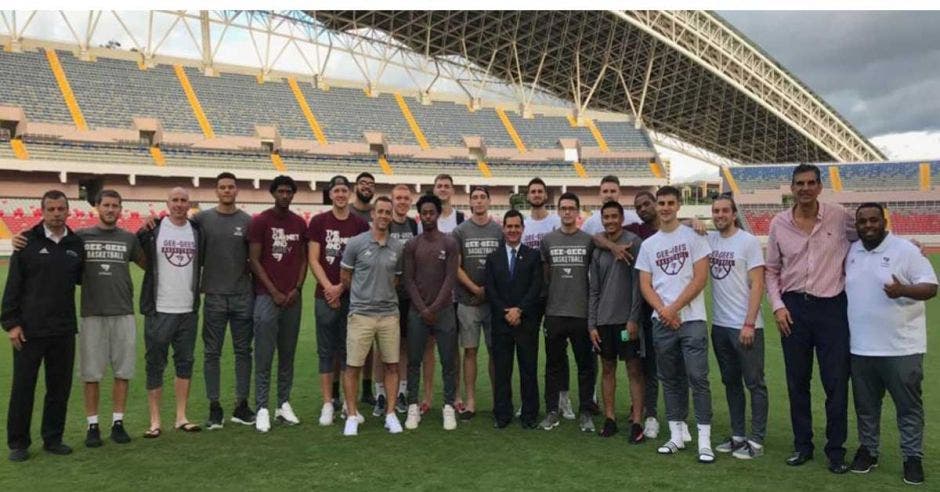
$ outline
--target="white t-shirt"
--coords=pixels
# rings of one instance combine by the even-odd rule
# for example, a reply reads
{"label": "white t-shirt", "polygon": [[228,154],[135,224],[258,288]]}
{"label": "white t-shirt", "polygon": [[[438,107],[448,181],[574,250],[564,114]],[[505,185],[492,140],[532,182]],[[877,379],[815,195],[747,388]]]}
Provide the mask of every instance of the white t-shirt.
{"label": "white t-shirt", "polygon": [[[602,220],[601,210],[595,210],[589,218],[582,223],[581,229],[591,235],[594,235],[604,231]],[[634,210],[626,208],[624,208],[623,226],[626,227],[628,225],[641,222],[641,220]]]}
{"label": "white t-shirt", "polygon": [[900,356],[926,353],[926,327],[925,302],[903,297],[891,300],[883,291],[884,284],[893,283],[892,274],[897,276],[901,283],[906,285],[922,283],[938,284],[937,277],[930,263],[911,242],[889,233],[877,248],[867,251],[860,240],[853,243],[845,260],[846,282],[846,291],[848,302],[848,318],[850,330],[850,350],[852,354],[864,356]]}
{"label": "white t-shirt", "polygon": [[[453,207],[450,215],[445,217],[442,212],[437,221],[438,230],[443,233],[447,234],[452,233],[457,226],[457,209]],[[419,216],[418,218],[417,222],[418,234],[423,233],[423,227]],[[466,220],[469,217],[465,217]]]}
{"label": "white t-shirt", "polygon": [[[750,284],[748,274],[750,270],[764,265],[764,260],[760,244],[757,238],[748,232],[739,229],[732,237],[724,238],[717,232],[709,232],[707,239],[712,251],[709,260],[712,283],[712,324],[740,330],[746,320],[750,289]],[[763,328],[763,321],[759,310],[755,323],[755,328]]]}
{"label": "white t-shirt", "polygon": [[522,239],[522,243],[538,251],[540,250],[541,241],[543,237],[561,226],[560,218],[555,212],[550,212],[545,218],[538,220],[528,217],[524,219],[524,229]]}
{"label": "white t-shirt", "polygon": [[197,252],[193,230],[188,220],[183,226],[176,226],[167,218],[161,222],[156,244],[157,284],[157,292],[156,307],[158,312],[165,313],[188,313],[193,311],[193,293],[192,289],[194,261]]}
{"label": "white t-shirt", "polygon": [[[673,303],[693,278],[695,262],[707,257],[711,251],[707,239],[697,234],[689,227],[681,225],[675,230],[668,233],[660,231],[642,242],[636,265],[637,270],[648,272],[652,275],[652,286],[665,305]],[[680,310],[679,315],[682,322],[698,320],[707,321],[703,290],[690,303]],[[658,314],[654,312],[652,316],[658,318]]]}

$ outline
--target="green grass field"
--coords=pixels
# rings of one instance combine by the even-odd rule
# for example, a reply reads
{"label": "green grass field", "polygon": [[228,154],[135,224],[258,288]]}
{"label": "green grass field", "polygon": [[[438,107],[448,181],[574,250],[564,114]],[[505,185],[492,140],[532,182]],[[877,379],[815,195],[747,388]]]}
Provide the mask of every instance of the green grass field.
{"label": "green grass field", "polygon": [[[125,422],[134,439],[129,445],[106,444],[97,450],[83,447],[85,424],[80,382],[74,383],[65,440],[75,448],[75,454],[63,458],[42,453],[39,432],[43,386],[39,385],[33,427],[32,459],[19,465],[0,459],[0,489],[55,489],[100,490],[157,487],[163,490],[311,488],[382,489],[467,489],[646,490],[665,489],[794,490],[804,487],[819,490],[903,488],[894,406],[887,400],[883,414],[881,466],[868,475],[832,475],[825,469],[823,392],[817,380],[813,385],[817,460],[795,470],[783,464],[792,447],[780,339],[772,330],[766,340],[766,374],[771,402],[765,457],[747,463],[722,455],[714,465],[698,465],[694,451],[686,451],[676,456],[658,456],[655,451],[659,441],[629,446],[623,433],[608,440],[579,432],[575,422],[564,421],[557,431],[525,431],[515,425],[499,432],[492,428],[489,383],[481,363],[477,418],[452,432],[443,432],[438,409],[427,415],[418,430],[391,437],[382,428],[382,421],[365,412],[367,421],[356,438],[343,438],[341,422],[325,428],[317,425],[320,401],[316,364],[311,288],[306,288],[292,402],[302,424],[295,427],[274,426],[265,436],[251,428],[227,423],[224,430],[190,435],[170,430],[154,441],[140,438],[147,425],[142,333],[139,327],[137,378],[132,382]],[[940,337],[930,334],[924,389],[928,424],[935,421],[940,413],[940,391],[935,383],[940,373],[934,354],[940,352]],[[730,432],[723,388],[712,356],[713,439],[723,438]],[[197,343],[196,369],[189,409],[190,418],[203,423],[209,409],[204,390],[200,339]],[[940,436],[928,425],[925,445],[927,484],[940,484]],[[0,350],[0,418],[5,422],[11,375],[11,350]],[[227,418],[231,411],[233,369],[229,339],[223,358],[223,401]],[[618,414],[623,428],[629,403],[625,372],[621,369],[618,379]],[[850,406],[848,450],[850,459],[857,445],[854,411]],[[102,384],[102,422],[110,417],[110,384]],[[928,320],[935,328],[940,315],[940,301],[932,300],[928,309]],[[164,423],[173,423],[173,398],[165,396],[163,407]],[[440,406],[440,380],[438,368],[435,408]],[[0,283],[5,284],[6,265],[0,266]],[[940,255],[931,257],[936,269],[940,264]],[[766,326],[774,326],[765,308]],[[168,391],[173,371],[167,371]]]}

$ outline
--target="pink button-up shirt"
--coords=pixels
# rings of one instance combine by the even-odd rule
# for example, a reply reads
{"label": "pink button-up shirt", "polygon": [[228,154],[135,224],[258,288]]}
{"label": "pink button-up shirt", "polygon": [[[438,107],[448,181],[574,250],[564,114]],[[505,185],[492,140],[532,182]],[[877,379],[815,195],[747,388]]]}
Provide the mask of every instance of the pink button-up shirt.
{"label": "pink button-up shirt", "polygon": [[792,208],[779,213],[771,220],[765,268],[766,289],[774,310],[785,307],[781,297],[785,292],[797,292],[819,297],[833,297],[844,291],[844,261],[852,241],[858,240],[853,216],[840,205],[820,202],[816,222],[811,233],[807,235],[794,221]]}

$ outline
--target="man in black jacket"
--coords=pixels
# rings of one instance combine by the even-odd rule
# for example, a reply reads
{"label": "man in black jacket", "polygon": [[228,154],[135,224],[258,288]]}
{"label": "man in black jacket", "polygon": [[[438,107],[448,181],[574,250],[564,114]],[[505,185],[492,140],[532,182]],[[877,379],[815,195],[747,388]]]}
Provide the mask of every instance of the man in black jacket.
{"label": "man in black jacket", "polygon": [[524,217],[516,210],[509,210],[504,217],[502,226],[504,237],[498,248],[487,256],[486,264],[485,289],[491,306],[492,326],[492,345],[494,368],[494,410],[495,428],[505,428],[513,417],[511,383],[514,353],[519,361],[522,399],[521,424],[524,429],[536,429],[539,408],[537,376],[539,312],[538,308],[543,272],[540,252],[520,243],[524,226]]}
{"label": "man in black jacket", "polygon": [[200,427],[189,422],[186,412],[193,367],[199,303],[199,291],[201,260],[200,241],[200,226],[187,218],[190,205],[187,191],[177,187],[170,191],[167,203],[168,214],[165,220],[157,221],[154,228],[143,227],[137,234],[147,260],[147,266],[140,294],[140,312],[145,316],[146,382],[150,415],[150,427],[143,437],[154,438],[161,436],[160,405],[164,375],[169,350],[172,345],[175,370],[174,388],[176,399],[175,429],[187,432],[200,431]]}
{"label": "man in black jacket", "polygon": [[75,286],[81,282],[84,247],[82,240],[64,225],[69,212],[68,200],[61,191],[52,190],[45,193],[41,200],[43,220],[27,233],[28,245],[11,256],[7,282],[3,297],[0,321],[13,346],[13,377],[7,423],[7,430],[10,461],[25,461],[29,456],[31,418],[33,411],[34,396],[40,365],[45,363],[46,389],[41,434],[46,452],[59,455],[71,454],[72,449],[62,442],[73,373],[77,327],[75,304]]}

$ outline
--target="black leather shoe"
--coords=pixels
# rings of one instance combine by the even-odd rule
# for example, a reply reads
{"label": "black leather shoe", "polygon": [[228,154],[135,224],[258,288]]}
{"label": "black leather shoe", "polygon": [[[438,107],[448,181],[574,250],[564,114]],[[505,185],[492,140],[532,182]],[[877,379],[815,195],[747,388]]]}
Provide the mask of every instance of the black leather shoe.
{"label": "black leather shoe", "polygon": [[502,429],[507,427],[510,423],[510,421],[495,421],[494,424],[494,428],[498,429]]}
{"label": "black leather shoe", "polygon": [[845,474],[850,470],[850,466],[843,460],[838,461],[830,461],[828,467],[829,471],[834,474]]}
{"label": "black leather shoe", "polygon": [[28,449],[12,449],[9,453],[8,459],[12,462],[21,462],[25,461],[29,458],[29,454]]}
{"label": "black leather shoe", "polygon": [[532,420],[533,421],[521,421],[520,424],[522,428],[528,430],[537,429],[538,425],[536,421]]}
{"label": "black leather shoe", "polygon": [[800,466],[813,459],[812,453],[807,453],[795,452],[786,460],[786,464],[790,466]]}
{"label": "black leather shoe", "polygon": [[68,455],[72,453],[72,448],[67,445],[63,443],[59,442],[54,444],[47,444],[42,447],[47,452],[51,454],[58,455]]}

